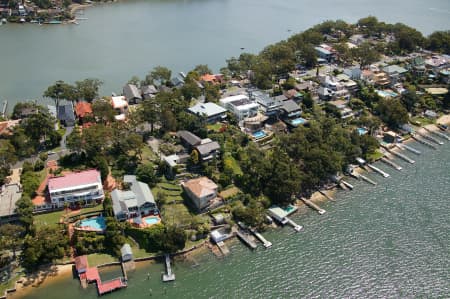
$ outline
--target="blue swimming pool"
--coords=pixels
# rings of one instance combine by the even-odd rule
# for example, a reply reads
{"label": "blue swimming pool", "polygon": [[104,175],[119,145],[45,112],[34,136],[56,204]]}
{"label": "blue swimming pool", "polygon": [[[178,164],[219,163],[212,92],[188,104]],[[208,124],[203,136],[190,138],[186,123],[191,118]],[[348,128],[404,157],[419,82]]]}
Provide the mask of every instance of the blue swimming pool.
{"label": "blue swimming pool", "polygon": [[143,219],[146,224],[148,225],[152,225],[158,223],[160,221],[158,217],[147,217]]}
{"label": "blue swimming pool", "polygon": [[305,123],[307,121],[303,118],[300,117],[292,120],[291,119],[291,124],[295,126],[297,126]]}
{"label": "blue swimming pool", "polygon": [[368,131],[364,128],[357,128],[357,131],[360,136],[363,135],[367,134]]}
{"label": "blue swimming pool", "polygon": [[268,135],[263,131],[259,130],[261,131],[257,131],[253,133],[252,132],[252,136],[256,139],[259,139],[264,137]]}
{"label": "blue swimming pool", "polygon": [[392,91],[384,90],[376,90],[377,94],[384,98],[386,97],[390,97],[393,98],[397,96],[398,96],[398,94]]}
{"label": "blue swimming pool", "polygon": [[106,229],[106,225],[105,220],[102,216],[97,216],[99,217],[94,217],[81,220],[80,223],[80,227],[86,230],[92,229],[95,230],[104,230]]}

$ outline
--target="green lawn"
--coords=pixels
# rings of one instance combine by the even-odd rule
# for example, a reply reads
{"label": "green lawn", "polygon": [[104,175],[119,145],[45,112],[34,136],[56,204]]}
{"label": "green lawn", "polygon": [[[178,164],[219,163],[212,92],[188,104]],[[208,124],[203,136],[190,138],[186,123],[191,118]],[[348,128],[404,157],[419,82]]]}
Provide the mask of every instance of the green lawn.
{"label": "green lawn", "polygon": [[[70,214],[70,210],[69,209],[66,213],[65,209],[60,211],[58,211],[44,214],[36,215],[34,217],[34,222],[35,224],[38,228],[44,226],[44,225],[55,226],[58,224],[61,217]],[[87,208],[83,208],[80,212],[80,214],[92,212],[98,212],[103,211],[103,204],[102,206],[101,204],[94,207]]]}
{"label": "green lawn", "polygon": [[161,211],[163,222],[172,225],[178,225],[182,227],[186,227],[190,225],[193,219],[193,216],[185,205],[181,203],[174,204],[167,204],[163,206]]}
{"label": "green lawn", "polygon": [[152,150],[149,146],[144,146],[142,150],[142,158],[143,162],[148,161],[154,161],[158,159],[158,157]]}
{"label": "green lawn", "polygon": [[243,175],[243,173],[237,161],[230,155],[224,158],[225,160],[226,165],[228,165],[232,168],[234,175]]}
{"label": "green lawn", "polygon": [[[159,183],[153,188],[152,187],[152,192],[155,197],[160,192],[161,192],[166,195],[166,202],[169,203],[175,201],[179,203],[183,203],[183,197],[181,196],[182,192],[182,190],[181,186],[169,182],[163,181]],[[169,189],[171,190],[166,190]]]}
{"label": "green lawn", "polygon": [[118,261],[118,259],[108,254],[104,254],[96,253],[95,254],[91,254],[87,255],[88,262],[90,267],[92,267],[107,263],[116,262]]}
{"label": "green lawn", "polygon": [[207,125],[207,130],[209,131],[220,132],[218,131],[222,128],[223,124],[219,123],[215,123],[217,124],[213,124]]}
{"label": "green lawn", "polygon": [[416,116],[417,117],[412,117],[410,120],[411,123],[422,126],[430,124],[432,124],[436,123],[436,120],[427,118],[426,117],[422,117]]}
{"label": "green lawn", "polygon": [[383,157],[384,154],[377,150],[374,154],[368,155],[367,159],[370,161],[374,161],[379,159]]}

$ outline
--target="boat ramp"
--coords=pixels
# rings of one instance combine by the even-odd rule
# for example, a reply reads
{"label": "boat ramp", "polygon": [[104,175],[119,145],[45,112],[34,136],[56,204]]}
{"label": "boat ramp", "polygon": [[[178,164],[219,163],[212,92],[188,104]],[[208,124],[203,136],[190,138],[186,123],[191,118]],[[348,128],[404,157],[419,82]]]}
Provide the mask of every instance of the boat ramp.
{"label": "boat ramp", "polygon": [[170,258],[169,254],[165,254],[165,261],[166,269],[166,273],[163,274],[162,278],[163,282],[175,281],[175,274],[173,273],[172,272],[170,260]]}
{"label": "boat ramp", "polygon": [[306,205],[315,210],[321,215],[323,215],[326,211],[311,201],[307,199],[303,198],[300,198]]}

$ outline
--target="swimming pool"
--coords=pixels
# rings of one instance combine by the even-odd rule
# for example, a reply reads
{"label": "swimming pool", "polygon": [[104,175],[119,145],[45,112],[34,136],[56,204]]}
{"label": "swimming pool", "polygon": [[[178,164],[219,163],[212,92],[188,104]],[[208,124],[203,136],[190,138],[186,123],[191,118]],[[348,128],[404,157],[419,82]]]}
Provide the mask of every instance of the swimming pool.
{"label": "swimming pool", "polygon": [[259,139],[264,137],[268,135],[263,131],[259,130],[261,131],[257,131],[253,133],[252,132],[252,136],[256,139]]}
{"label": "swimming pool", "polygon": [[153,225],[154,224],[159,223],[160,220],[159,217],[151,216],[152,217],[147,217],[143,219],[145,223],[145,224],[149,225]]}
{"label": "swimming pool", "polygon": [[367,134],[368,131],[364,128],[357,128],[357,131],[360,136],[363,135]]}
{"label": "swimming pool", "polygon": [[392,91],[384,90],[376,90],[377,94],[384,98],[386,97],[390,97],[394,98],[394,97],[398,96],[398,94]]}
{"label": "swimming pool", "polygon": [[93,230],[102,231],[106,229],[106,225],[105,220],[102,216],[97,216],[99,217],[94,217],[81,220],[80,223],[79,227],[85,230]]}
{"label": "swimming pool", "polygon": [[292,120],[291,119],[291,124],[295,126],[297,126],[305,123],[307,121],[303,118],[300,117]]}

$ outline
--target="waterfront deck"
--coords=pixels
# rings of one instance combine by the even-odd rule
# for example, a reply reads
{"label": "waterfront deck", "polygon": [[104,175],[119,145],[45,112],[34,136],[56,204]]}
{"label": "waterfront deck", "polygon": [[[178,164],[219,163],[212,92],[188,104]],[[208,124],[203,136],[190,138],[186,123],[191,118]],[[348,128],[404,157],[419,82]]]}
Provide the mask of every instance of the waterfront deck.
{"label": "waterfront deck", "polygon": [[[423,127],[425,130],[433,134],[449,141],[450,141],[450,136],[447,135],[443,133],[436,130],[431,130],[425,127]],[[439,129],[438,127],[435,128]]]}
{"label": "waterfront deck", "polygon": [[391,149],[386,148],[387,151],[393,155],[409,163],[413,164],[416,162],[405,155],[401,153],[395,151],[389,150]]}
{"label": "waterfront deck", "polygon": [[240,240],[242,240],[249,248],[253,249],[253,250],[257,248],[257,244],[252,240],[249,238],[248,234],[247,234],[242,231],[238,229],[236,232],[236,234]]}
{"label": "waterfront deck", "polygon": [[347,182],[341,179],[341,183],[347,187],[348,189],[353,190],[354,188],[354,186]]}
{"label": "waterfront deck", "polygon": [[294,229],[297,232],[301,231],[303,228],[302,226],[297,224],[289,218],[287,217],[285,217],[287,221],[287,224],[291,225]]}
{"label": "waterfront deck", "polygon": [[415,154],[420,155],[421,153],[422,152],[408,145],[404,144],[396,144],[397,147],[403,150],[407,150]]}
{"label": "waterfront deck", "polygon": [[417,132],[416,132],[418,135],[435,143],[439,145],[443,145],[444,143],[442,141],[438,140],[435,138],[431,136]]}
{"label": "waterfront deck", "polygon": [[429,143],[429,142],[417,137],[418,136],[412,135],[411,135],[413,139],[420,143],[421,143],[431,148],[436,150],[438,148],[433,144]]}
{"label": "waterfront deck", "polygon": [[127,283],[123,277],[118,277],[118,278],[103,282],[102,281],[99,274],[97,267],[93,267],[95,268],[87,268],[86,272],[80,275],[80,280],[84,280],[89,283],[91,283],[95,282],[97,287],[97,291],[99,295],[101,295],[112,292],[119,289],[127,287]]}
{"label": "waterfront deck", "polygon": [[250,230],[259,241],[261,241],[261,242],[265,248],[270,248],[272,245],[272,243],[268,241],[259,233],[254,229],[250,229]]}
{"label": "waterfront deck", "polygon": [[170,258],[169,254],[165,254],[165,260],[166,272],[162,277],[163,282],[175,281],[175,274],[173,273],[172,272],[170,260]]}

